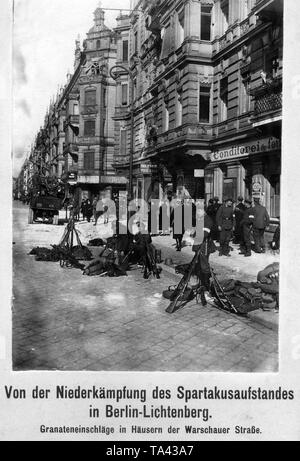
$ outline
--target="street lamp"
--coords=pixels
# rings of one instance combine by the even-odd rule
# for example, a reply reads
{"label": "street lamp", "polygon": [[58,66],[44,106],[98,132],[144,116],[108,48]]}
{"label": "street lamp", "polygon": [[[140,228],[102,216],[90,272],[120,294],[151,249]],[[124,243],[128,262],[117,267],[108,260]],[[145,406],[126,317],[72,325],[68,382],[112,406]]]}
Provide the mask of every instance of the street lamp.
{"label": "street lamp", "polygon": [[133,93],[134,87],[134,77],[131,71],[125,67],[121,65],[114,65],[110,70],[110,76],[116,81],[121,73],[124,72],[129,76],[131,85],[130,92],[130,118],[131,122],[130,127],[130,144],[129,167],[129,174],[128,195],[128,203],[133,199],[133,160],[134,138],[134,97]]}

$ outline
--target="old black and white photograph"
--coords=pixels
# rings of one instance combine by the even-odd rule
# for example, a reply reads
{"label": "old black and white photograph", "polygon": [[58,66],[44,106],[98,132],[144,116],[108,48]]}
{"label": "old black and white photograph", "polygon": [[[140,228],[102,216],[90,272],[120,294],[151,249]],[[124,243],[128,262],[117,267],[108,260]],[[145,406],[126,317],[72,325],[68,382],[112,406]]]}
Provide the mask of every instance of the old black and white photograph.
{"label": "old black and white photograph", "polygon": [[287,200],[281,196],[282,97],[283,59],[283,0],[50,0],[15,0],[13,26],[13,227],[12,371],[96,371],[278,373],[279,309],[280,214]]}

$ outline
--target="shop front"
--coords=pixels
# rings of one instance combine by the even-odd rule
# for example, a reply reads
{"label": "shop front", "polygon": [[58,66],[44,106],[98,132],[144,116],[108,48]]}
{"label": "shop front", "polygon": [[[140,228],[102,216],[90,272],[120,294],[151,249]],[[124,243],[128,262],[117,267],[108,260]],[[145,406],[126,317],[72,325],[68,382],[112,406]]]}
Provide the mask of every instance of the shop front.
{"label": "shop front", "polygon": [[259,197],[262,205],[266,206],[272,220],[276,221],[280,216],[280,187],[281,165],[281,142],[279,138],[272,136],[260,138],[250,139],[243,143],[233,143],[229,145],[215,147],[211,155],[211,161],[205,172],[205,198],[207,203],[209,199],[218,196],[221,202],[230,197],[236,202],[238,197],[250,198]]}

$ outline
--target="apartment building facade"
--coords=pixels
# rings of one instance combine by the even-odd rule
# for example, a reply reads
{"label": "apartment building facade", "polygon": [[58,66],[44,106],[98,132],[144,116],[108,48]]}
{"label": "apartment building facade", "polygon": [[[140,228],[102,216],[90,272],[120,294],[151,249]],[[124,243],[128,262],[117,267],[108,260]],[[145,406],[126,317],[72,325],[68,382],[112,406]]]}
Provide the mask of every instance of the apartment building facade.
{"label": "apartment building facade", "polygon": [[[129,97],[134,113],[134,126],[133,179],[135,196],[147,200],[151,198],[161,198],[167,193],[208,200],[217,195],[221,201],[230,196],[236,201],[239,195],[244,197],[259,196],[275,221],[280,214],[281,135],[282,97],[283,5],[282,0],[214,0],[179,0],[175,1],[159,0],[148,2],[140,0],[132,3],[133,12],[130,17],[129,59],[128,67],[131,77],[127,83],[133,87]],[[127,142],[117,140],[115,149],[120,151],[119,171],[128,170],[131,128],[127,110],[121,131]]]}

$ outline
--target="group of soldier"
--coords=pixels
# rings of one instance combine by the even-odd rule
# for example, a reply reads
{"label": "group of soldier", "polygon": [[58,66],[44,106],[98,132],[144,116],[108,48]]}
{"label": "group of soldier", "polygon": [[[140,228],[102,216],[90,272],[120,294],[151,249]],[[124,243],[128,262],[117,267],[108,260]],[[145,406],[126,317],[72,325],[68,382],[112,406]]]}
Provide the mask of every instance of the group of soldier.
{"label": "group of soldier", "polygon": [[219,240],[220,244],[219,255],[230,257],[230,242],[233,236],[234,243],[240,244],[240,253],[247,257],[251,256],[252,252],[252,234],[254,241],[254,251],[257,253],[264,253],[266,250],[264,236],[265,231],[269,224],[270,218],[266,208],[260,202],[260,198],[248,199],[243,200],[243,197],[238,197],[238,204],[234,207],[232,198],[226,198],[223,204],[219,204],[219,199],[216,197],[210,200],[206,212],[211,218],[213,222],[212,231],[212,238]]}

